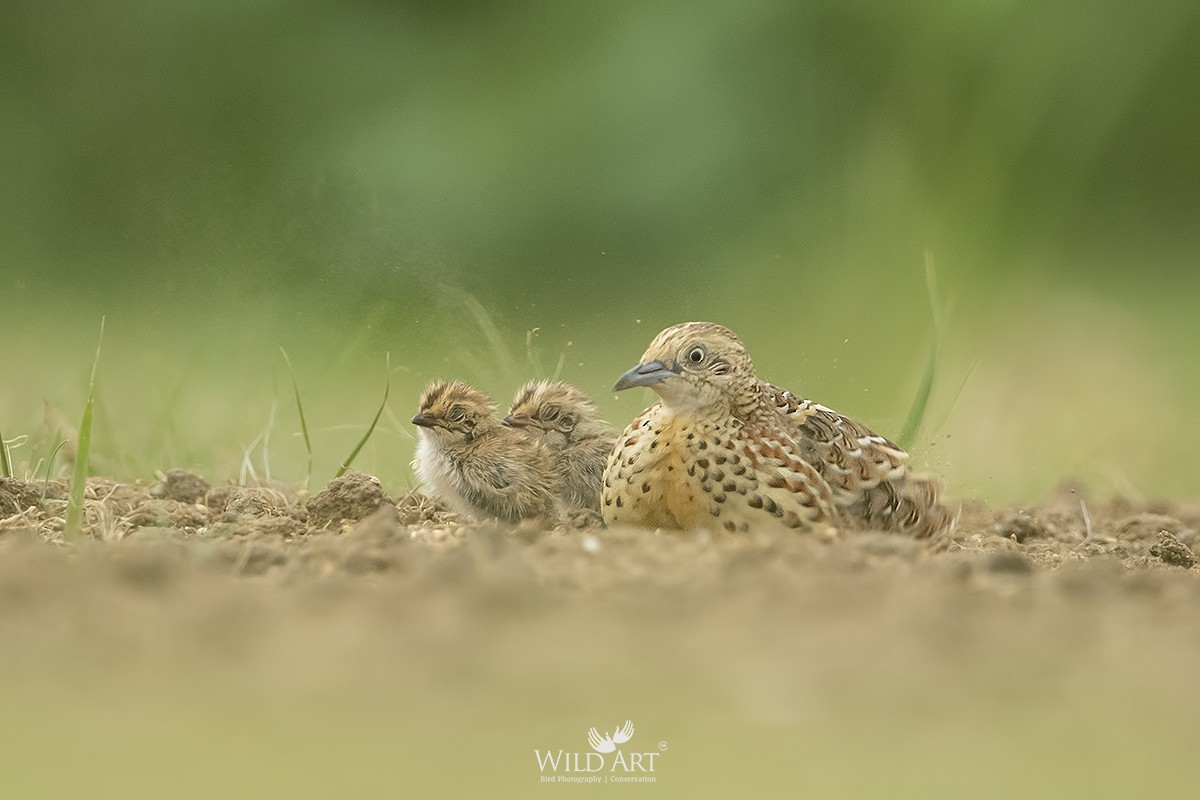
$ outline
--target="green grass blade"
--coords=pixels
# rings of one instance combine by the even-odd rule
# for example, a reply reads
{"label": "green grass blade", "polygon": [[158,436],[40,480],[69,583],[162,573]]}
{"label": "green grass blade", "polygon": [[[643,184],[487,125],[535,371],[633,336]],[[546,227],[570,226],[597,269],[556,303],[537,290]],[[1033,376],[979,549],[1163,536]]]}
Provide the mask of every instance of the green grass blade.
{"label": "green grass blade", "polygon": [[382,415],[387,403],[390,390],[390,353],[387,359],[387,376],[383,398],[374,418],[366,432],[356,445],[348,457],[342,464],[334,477],[341,477],[350,467],[362,448],[372,435],[378,422]]}
{"label": "green grass blade", "polygon": [[969,381],[979,362],[977,360],[972,362],[965,374],[947,409],[936,426],[931,430],[935,433],[943,429],[954,411]]}
{"label": "green grass blade", "polygon": [[3,437],[2,432],[0,432],[0,473],[2,473],[3,477],[12,478],[12,472],[7,445]]}
{"label": "green grass blade", "polygon": [[68,501],[65,532],[66,538],[77,538],[81,533],[84,514],[84,490],[89,471],[90,448],[95,400],[95,379],[100,356],[106,318],[102,317],[99,338],[92,368],[77,444],[73,477]]}
{"label": "green grass blade", "polygon": [[932,254],[927,252],[925,258],[926,283],[929,295],[933,324],[933,335],[925,368],[915,396],[903,426],[896,440],[901,447],[907,449],[912,445],[926,415],[941,355],[944,324],[940,297],[937,290],[935,268]]}
{"label": "green grass blade", "polygon": [[261,448],[264,478],[267,484],[271,484],[270,438],[273,428],[277,410],[277,399],[273,396],[266,425],[263,432],[261,442],[263,443]]}
{"label": "green grass blade", "polygon": [[912,404],[903,426],[895,442],[902,448],[909,449],[923,421],[931,394],[937,367],[938,357],[936,342],[931,346],[925,370]]}
{"label": "green grass blade", "polygon": [[306,450],[307,458],[306,474],[303,487],[307,488],[311,478],[313,459],[313,451],[310,437],[297,380],[291,361],[285,349],[281,347],[280,350],[287,366],[292,383],[301,429]]}
{"label": "green grass blade", "polygon": [[52,468],[53,463],[59,451],[67,444],[66,440],[62,440],[54,449],[47,460],[44,478],[43,490],[40,498],[44,503],[48,490],[48,483]]}

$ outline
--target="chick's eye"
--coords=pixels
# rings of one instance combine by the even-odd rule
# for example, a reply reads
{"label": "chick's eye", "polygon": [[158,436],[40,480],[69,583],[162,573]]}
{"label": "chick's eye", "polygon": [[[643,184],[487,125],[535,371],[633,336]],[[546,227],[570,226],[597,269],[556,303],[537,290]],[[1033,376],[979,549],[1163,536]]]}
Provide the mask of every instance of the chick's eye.
{"label": "chick's eye", "polygon": [[456,406],[450,411],[449,418],[454,421],[461,421],[466,415],[465,409],[461,406]]}
{"label": "chick's eye", "polygon": [[693,364],[699,364],[704,361],[706,354],[704,348],[700,346],[696,346],[687,353],[687,360]]}
{"label": "chick's eye", "polygon": [[560,411],[557,406],[549,406],[542,410],[542,419],[546,421],[554,421],[559,415]]}
{"label": "chick's eye", "polygon": [[562,416],[559,424],[562,429],[567,430],[573,429],[576,423],[575,417],[571,414],[566,414]]}

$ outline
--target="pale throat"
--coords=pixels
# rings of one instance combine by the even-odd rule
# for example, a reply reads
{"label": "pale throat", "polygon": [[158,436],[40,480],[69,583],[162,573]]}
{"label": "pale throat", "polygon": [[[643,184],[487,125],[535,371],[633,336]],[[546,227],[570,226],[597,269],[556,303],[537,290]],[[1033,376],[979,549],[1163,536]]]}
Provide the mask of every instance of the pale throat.
{"label": "pale throat", "polygon": [[707,387],[697,387],[685,383],[680,378],[670,378],[651,388],[660,396],[662,405],[673,412],[683,414],[694,414],[707,411],[711,407],[721,405],[719,395]]}
{"label": "pale throat", "polygon": [[720,420],[731,416],[744,418],[757,403],[757,397],[752,394],[748,395],[742,392],[723,391],[713,386],[703,386],[698,392],[695,386],[672,386],[669,381],[653,388],[660,397],[662,406],[673,414],[690,417],[696,420]]}

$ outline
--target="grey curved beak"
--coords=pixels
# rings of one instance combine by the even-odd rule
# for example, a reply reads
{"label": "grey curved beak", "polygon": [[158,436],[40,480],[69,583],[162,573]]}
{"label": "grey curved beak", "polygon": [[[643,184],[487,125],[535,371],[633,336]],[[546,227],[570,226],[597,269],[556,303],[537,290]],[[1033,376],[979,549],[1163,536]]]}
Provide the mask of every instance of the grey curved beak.
{"label": "grey curved beak", "polygon": [[417,414],[411,420],[412,424],[422,427],[435,427],[438,421],[434,417],[422,414]]}
{"label": "grey curved beak", "polygon": [[526,415],[520,414],[518,415],[509,415],[504,418],[503,423],[504,425],[515,428],[526,428],[531,422],[530,418]]}
{"label": "grey curved beak", "polygon": [[612,391],[616,392],[635,387],[648,387],[660,383],[667,378],[677,376],[679,371],[668,368],[663,362],[655,360],[641,364],[623,374],[614,385]]}

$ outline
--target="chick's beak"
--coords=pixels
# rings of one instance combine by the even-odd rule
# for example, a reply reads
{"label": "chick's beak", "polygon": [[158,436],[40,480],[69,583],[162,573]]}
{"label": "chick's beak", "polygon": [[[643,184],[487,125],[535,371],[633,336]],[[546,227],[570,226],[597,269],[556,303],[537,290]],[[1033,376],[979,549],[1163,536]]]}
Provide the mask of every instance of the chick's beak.
{"label": "chick's beak", "polygon": [[525,414],[510,414],[504,418],[503,423],[504,425],[515,428],[524,428],[531,424],[531,418]]}
{"label": "chick's beak", "polygon": [[431,416],[419,413],[411,419],[412,424],[422,427],[435,427],[437,424],[437,419]]}
{"label": "chick's beak", "polygon": [[649,387],[660,383],[670,377],[676,377],[679,373],[678,369],[670,369],[661,361],[655,360],[640,364],[622,375],[613,387],[614,392],[636,387]]}

